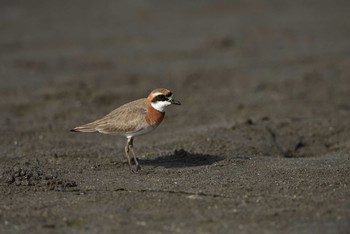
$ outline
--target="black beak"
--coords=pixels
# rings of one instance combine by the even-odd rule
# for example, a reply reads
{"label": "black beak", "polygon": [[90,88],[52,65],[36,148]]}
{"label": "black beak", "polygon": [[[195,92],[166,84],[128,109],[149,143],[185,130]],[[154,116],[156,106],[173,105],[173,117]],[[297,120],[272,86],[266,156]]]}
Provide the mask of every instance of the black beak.
{"label": "black beak", "polygon": [[177,105],[181,105],[181,103],[180,102],[175,100],[176,99],[171,98],[173,99],[170,99],[171,104]]}

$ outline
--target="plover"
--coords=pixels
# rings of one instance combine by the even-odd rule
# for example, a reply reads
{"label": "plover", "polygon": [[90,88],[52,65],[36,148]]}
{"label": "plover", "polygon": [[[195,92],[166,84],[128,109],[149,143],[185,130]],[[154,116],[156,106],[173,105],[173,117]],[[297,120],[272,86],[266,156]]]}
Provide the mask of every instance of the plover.
{"label": "plover", "polygon": [[[128,139],[125,147],[125,155],[131,171],[136,172],[140,170],[141,168],[133,150],[133,141],[134,137],[148,133],[155,129],[162,121],[164,117],[166,107],[172,104],[177,105],[181,105],[181,103],[175,100],[172,93],[167,89],[159,88],[152,91],[147,98],[139,99],[125,104],[114,110],[102,118],[87,124],[75,128],[70,131],[79,132],[95,132],[125,136]],[[132,168],[130,156],[130,151],[135,162],[136,170]]]}

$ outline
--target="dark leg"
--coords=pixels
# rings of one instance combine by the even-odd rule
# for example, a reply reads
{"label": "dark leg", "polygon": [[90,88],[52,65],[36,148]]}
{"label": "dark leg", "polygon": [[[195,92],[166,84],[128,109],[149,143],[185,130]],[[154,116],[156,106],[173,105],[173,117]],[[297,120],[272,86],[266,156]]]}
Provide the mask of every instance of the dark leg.
{"label": "dark leg", "polygon": [[129,150],[131,151],[136,167],[136,171],[139,171],[141,168],[134,152],[133,147],[133,138],[131,138],[130,141],[129,146]]}
{"label": "dark leg", "polygon": [[125,147],[125,154],[129,167],[130,170],[133,171],[131,164],[129,153],[129,149],[130,141],[132,138],[128,138],[127,141],[127,143]]}

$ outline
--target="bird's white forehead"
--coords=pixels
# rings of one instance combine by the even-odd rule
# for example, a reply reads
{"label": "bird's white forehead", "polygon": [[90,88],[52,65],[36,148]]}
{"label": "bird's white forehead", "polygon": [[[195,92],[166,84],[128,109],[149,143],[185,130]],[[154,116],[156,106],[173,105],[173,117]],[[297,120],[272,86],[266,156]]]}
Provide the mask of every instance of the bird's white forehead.
{"label": "bird's white forehead", "polygon": [[153,93],[153,96],[163,95],[167,95],[172,92],[170,92],[170,91],[166,93],[159,92]]}

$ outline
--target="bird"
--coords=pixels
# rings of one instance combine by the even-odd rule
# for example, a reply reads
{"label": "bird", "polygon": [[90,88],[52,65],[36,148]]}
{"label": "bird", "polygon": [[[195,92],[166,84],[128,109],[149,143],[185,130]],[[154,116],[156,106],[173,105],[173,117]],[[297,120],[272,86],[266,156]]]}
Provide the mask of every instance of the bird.
{"label": "bird", "polygon": [[[133,149],[133,142],[135,137],[149,133],[158,127],[163,120],[165,115],[165,107],[172,105],[181,105],[181,103],[173,98],[173,94],[170,90],[163,88],[157,88],[150,93],[147,98],[142,98],[125,104],[117,108],[98,120],[74,128],[70,131],[77,132],[84,132],[89,133],[96,132],[106,134],[118,135],[126,137],[127,141],[124,149],[125,151],[125,156],[131,172],[137,173],[141,168]],[[134,170],[131,163],[130,153],[132,154],[136,169]]]}

